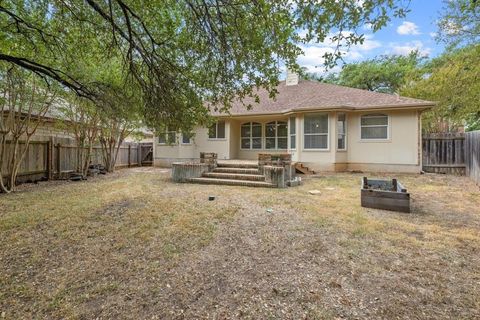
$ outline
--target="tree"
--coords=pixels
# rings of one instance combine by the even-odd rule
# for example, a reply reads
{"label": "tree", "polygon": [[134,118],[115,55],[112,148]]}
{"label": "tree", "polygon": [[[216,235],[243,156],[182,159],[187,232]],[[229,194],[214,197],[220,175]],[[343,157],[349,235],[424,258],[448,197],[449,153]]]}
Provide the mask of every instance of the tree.
{"label": "tree", "polygon": [[433,110],[425,114],[423,124],[425,131],[431,132],[444,131],[445,124],[448,130],[455,130],[460,126],[466,125],[466,130],[472,130],[479,129],[480,119],[480,45],[476,44],[459,49],[448,51],[437,58],[433,59],[423,67],[421,71],[422,77],[409,81],[405,87],[401,90],[402,95],[435,101],[439,104]]}
{"label": "tree", "polygon": [[346,64],[338,75],[329,75],[318,80],[319,81],[372,91],[388,93],[398,93],[399,89],[404,85],[407,79],[411,80],[418,78],[419,74],[418,69],[426,59],[420,55],[418,51],[412,51],[408,56],[396,55],[385,55],[371,59],[356,63]]}
{"label": "tree", "polygon": [[444,0],[444,8],[437,24],[438,28],[438,34],[437,39],[446,43],[451,46],[455,47],[477,43],[480,39],[480,1],[476,0],[458,0],[452,1],[448,0]]}
{"label": "tree", "polygon": [[85,177],[87,176],[94,145],[98,142],[98,137],[100,130],[100,116],[98,111],[90,100],[69,94],[67,101],[63,101],[58,108],[64,118],[65,125],[68,129],[74,135],[77,147],[77,166],[76,171],[80,173]]}
{"label": "tree", "polygon": [[[88,0],[59,1],[55,0],[18,1],[6,0],[0,4],[0,60],[8,61],[59,83],[79,95],[95,101],[102,98],[102,84],[92,65],[106,63],[112,58],[122,62],[120,67],[125,71],[124,83],[134,82],[142,97],[142,111],[149,125],[156,128],[165,123],[173,123],[186,131],[194,124],[202,120],[208,112],[204,102],[209,100],[211,107],[227,110],[235,97],[255,96],[255,87],[264,87],[274,95],[278,82],[280,60],[292,68],[298,68],[295,61],[301,51],[299,44],[310,41],[321,42],[333,31],[338,50],[325,56],[328,65],[333,65],[340,57],[340,48],[363,42],[364,36],[355,32],[359,26],[370,23],[375,32],[386,25],[391,16],[405,17],[407,0],[367,0],[363,1],[341,0],[312,1],[290,0],[269,1],[265,0],[163,0],[141,1],[108,0],[104,1]],[[298,33],[306,29],[304,38]]]}
{"label": "tree", "polygon": [[[46,86],[44,82],[36,75],[15,66],[4,63],[0,65],[0,184],[0,191],[8,193],[15,190],[18,172],[29,146],[31,138],[35,133],[40,124],[44,121],[44,117],[55,100],[55,91],[53,86]],[[4,177],[8,178],[5,184]]]}
{"label": "tree", "polygon": [[136,88],[131,84],[122,85],[120,82],[117,86],[111,85],[110,87],[101,89],[104,93],[98,103],[100,118],[100,133],[99,140],[102,147],[103,160],[107,171],[113,173],[120,148],[126,137],[130,135],[141,126],[140,108],[142,104],[141,100],[136,93]]}

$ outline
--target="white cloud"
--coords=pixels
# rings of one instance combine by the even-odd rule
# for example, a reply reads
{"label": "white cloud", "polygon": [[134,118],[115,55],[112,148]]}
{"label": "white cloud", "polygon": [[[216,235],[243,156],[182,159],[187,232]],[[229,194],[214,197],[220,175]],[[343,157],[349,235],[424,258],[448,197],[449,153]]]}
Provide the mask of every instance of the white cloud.
{"label": "white cloud", "polygon": [[344,57],[345,59],[352,60],[356,61],[362,59],[363,57],[363,55],[359,52],[355,50],[350,50],[346,52],[345,51]]}
{"label": "white cloud", "polygon": [[438,34],[435,32],[431,32],[429,33],[430,37],[435,38],[436,38]]}
{"label": "white cloud", "polygon": [[[313,43],[300,46],[305,53],[299,57],[298,60],[299,65],[306,68],[310,72],[322,72],[324,69],[324,60],[323,55],[326,53],[334,53],[338,44],[330,39],[336,35],[334,34],[330,34],[325,42],[321,43]],[[382,46],[381,41],[374,40],[373,35],[370,34],[365,36],[363,44],[352,45],[347,51],[347,48],[343,46],[339,48],[340,52],[345,60],[351,62],[361,60],[369,52]],[[342,35],[346,37],[352,32],[346,31]],[[344,40],[341,44],[345,45]]]}
{"label": "white cloud", "polygon": [[378,40],[373,40],[373,35],[365,35],[365,38],[363,44],[361,44],[355,45],[350,48],[355,49],[357,49],[363,51],[370,51],[374,49],[378,48],[382,46],[381,42],[377,41]]}
{"label": "white cloud", "polygon": [[323,56],[326,53],[333,53],[335,49],[328,47],[324,47],[318,46],[311,45],[307,46],[303,46],[302,49],[304,52],[304,54],[298,57],[298,63],[301,67],[305,67],[309,72],[317,72],[323,68],[324,59]]}
{"label": "white cloud", "polygon": [[371,31],[373,29],[373,25],[371,23],[367,23],[363,25],[362,28],[363,30],[367,31]]}
{"label": "white cloud", "polygon": [[401,25],[397,27],[397,33],[401,35],[419,35],[420,33],[419,28],[415,23],[407,21],[404,21]]}
{"label": "white cloud", "polygon": [[395,43],[390,43],[389,45],[391,49],[388,53],[400,55],[407,55],[411,52],[417,50],[418,50],[420,54],[424,56],[428,56],[431,53],[432,49],[428,47],[425,47],[422,41],[410,41],[412,42],[401,43],[403,44]]}

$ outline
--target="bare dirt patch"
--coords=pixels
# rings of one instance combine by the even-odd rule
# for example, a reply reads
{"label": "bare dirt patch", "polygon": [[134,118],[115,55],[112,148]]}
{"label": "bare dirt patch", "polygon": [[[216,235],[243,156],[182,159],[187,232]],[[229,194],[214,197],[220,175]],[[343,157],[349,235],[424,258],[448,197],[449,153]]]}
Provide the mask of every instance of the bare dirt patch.
{"label": "bare dirt patch", "polygon": [[[223,319],[333,319],[338,318],[357,319],[475,319],[480,317],[480,190],[464,177],[432,175],[396,175],[411,192],[413,213],[407,214],[360,208],[360,174],[326,174],[306,180],[303,186],[284,190],[178,184],[169,182],[168,171],[151,168],[139,168],[120,172],[99,179],[76,183],[41,184],[35,188],[27,187],[19,193],[0,197],[0,314],[9,319],[53,318],[90,319],[188,319],[196,318]],[[317,195],[307,194],[314,189],[322,191]],[[216,195],[216,201],[208,201],[208,195]]]}

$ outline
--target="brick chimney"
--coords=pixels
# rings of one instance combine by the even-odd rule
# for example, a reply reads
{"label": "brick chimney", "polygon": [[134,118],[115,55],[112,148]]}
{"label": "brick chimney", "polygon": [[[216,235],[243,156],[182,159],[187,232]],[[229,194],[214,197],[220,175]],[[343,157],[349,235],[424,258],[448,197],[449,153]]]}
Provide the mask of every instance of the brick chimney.
{"label": "brick chimney", "polygon": [[296,73],[288,69],[287,68],[286,79],[286,86],[289,86],[298,85],[299,79],[299,75]]}

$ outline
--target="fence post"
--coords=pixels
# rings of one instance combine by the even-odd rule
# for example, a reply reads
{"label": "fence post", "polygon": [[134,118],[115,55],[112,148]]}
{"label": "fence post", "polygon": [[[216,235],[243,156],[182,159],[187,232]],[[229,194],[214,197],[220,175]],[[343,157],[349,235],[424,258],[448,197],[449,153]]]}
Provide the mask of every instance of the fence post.
{"label": "fence post", "polygon": [[61,174],[61,145],[59,142],[57,145],[57,172],[59,178]]}
{"label": "fence post", "polygon": [[128,147],[128,167],[131,167],[131,144],[129,144]]}
{"label": "fence post", "polygon": [[139,167],[142,166],[142,145],[143,144],[139,143],[137,145],[137,162]]}
{"label": "fence post", "polygon": [[49,140],[47,144],[47,175],[48,180],[52,180],[53,178],[53,153],[54,139],[52,135]]}

